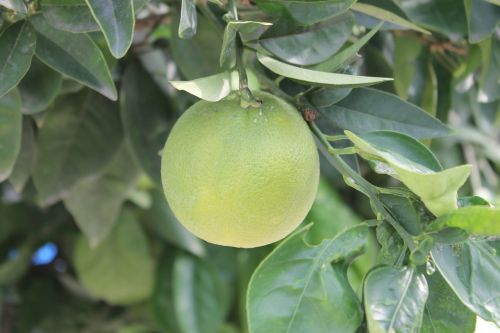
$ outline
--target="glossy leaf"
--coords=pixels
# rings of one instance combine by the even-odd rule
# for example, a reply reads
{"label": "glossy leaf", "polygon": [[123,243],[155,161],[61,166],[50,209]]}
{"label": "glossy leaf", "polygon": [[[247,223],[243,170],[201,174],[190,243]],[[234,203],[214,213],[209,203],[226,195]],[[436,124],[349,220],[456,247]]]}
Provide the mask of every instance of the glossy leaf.
{"label": "glossy leaf", "polygon": [[426,28],[440,32],[455,40],[466,34],[467,29],[464,5],[463,1],[448,0],[432,1],[418,1],[405,0],[400,1],[400,5],[411,21]]}
{"label": "glossy leaf", "polygon": [[111,159],[118,148],[123,136],[117,106],[113,103],[101,96],[87,91],[81,93],[62,96],[47,112],[43,126],[39,132],[37,149],[39,153],[33,177],[35,185],[39,192],[39,198],[42,204],[50,204],[65,196],[72,186],[81,179],[95,172],[101,171]]}
{"label": "glossy leaf", "polygon": [[156,190],[151,193],[152,199],[152,206],[144,213],[144,218],[152,227],[158,235],[170,243],[197,256],[206,256],[206,250],[202,241],[189,232],[177,219],[168,204],[163,193]]}
{"label": "glossy leaf", "polygon": [[311,25],[340,14],[349,9],[356,0],[318,0],[314,1],[306,0],[298,0],[294,1],[282,0],[271,1],[261,0],[255,0],[256,4],[264,11],[277,16],[285,15],[290,17],[296,21],[301,25]]}
{"label": "glossy leaf", "polygon": [[354,21],[352,14],[348,13],[338,16],[326,22],[323,22],[313,26],[301,29],[295,25],[286,20],[280,20],[264,33],[260,39],[259,42],[265,49],[282,60],[289,63],[297,65],[310,65],[317,64],[327,59],[338,51],[351,34]]}
{"label": "glossy leaf", "polygon": [[64,200],[64,204],[73,217],[78,226],[87,238],[90,246],[94,248],[104,240],[108,235],[117,221],[124,201],[131,188],[137,180],[139,171],[132,158],[126,145],[122,144],[121,148],[117,151],[114,157],[102,172],[93,175],[85,178],[79,181],[73,186]]}
{"label": "glossy leaf", "polygon": [[216,270],[206,262],[202,260],[185,254],[181,254],[175,258],[173,273],[173,296],[175,313],[178,319],[180,331],[183,333],[217,333],[224,320],[226,306],[224,297],[221,297],[223,293],[223,286]]}
{"label": "glossy leaf", "polygon": [[317,108],[326,108],[332,105],[337,103],[346,97],[352,92],[352,88],[321,88],[311,92],[307,96],[309,101]]}
{"label": "glossy leaf", "polygon": [[258,59],[260,63],[275,73],[299,82],[315,86],[338,87],[353,87],[366,86],[392,80],[389,78],[383,78],[360,76],[323,72],[312,70],[291,65],[285,63],[258,53]]}
{"label": "glossy leaf", "polygon": [[196,5],[195,0],[182,0],[181,12],[179,25],[178,30],[178,34],[180,38],[188,39],[192,37],[196,34],[197,28],[197,18]]}
{"label": "glossy leaf", "polygon": [[333,238],[325,240],[317,246],[308,245],[304,240],[308,227],[302,229],[283,241],[256,269],[249,284],[247,307],[250,333],[262,333],[271,331],[276,333],[313,332],[328,332],[332,330],[340,332],[355,332],[361,323],[362,315],[359,300],[348,284],[344,262],[363,253],[367,245],[368,229],[364,224],[347,229]]}
{"label": "glossy leaf", "polygon": [[93,16],[100,27],[105,37],[110,50],[112,54],[115,58],[120,58],[124,56],[131,45],[132,41],[135,23],[134,12],[132,0],[85,0],[91,11]]}
{"label": "glossy leaf", "polygon": [[451,245],[438,245],[432,252],[432,257],[437,267],[444,278],[462,302],[471,310],[487,321],[493,321],[500,326],[500,291],[497,287],[500,276],[500,260],[497,250],[499,241],[491,242],[470,239],[461,244]]}
{"label": "glossy leaf", "polygon": [[445,136],[450,134],[450,129],[438,120],[428,114],[417,106],[410,104],[393,95],[378,90],[364,89],[354,89],[347,97],[336,104],[319,110],[340,127],[358,133],[365,133],[378,130],[388,130],[400,132],[419,139]]}
{"label": "glossy leaf", "polygon": [[[399,140],[394,137],[392,137],[406,148],[399,147],[397,151],[390,147],[386,148],[372,144],[369,137],[360,137],[351,132],[345,131],[348,137],[361,152],[361,156],[369,160],[378,160],[383,163],[377,165],[378,173],[387,173],[403,182],[409,189],[419,196],[426,206],[434,215],[439,216],[449,213],[457,208],[457,191],[466,182],[471,170],[471,165],[464,165],[444,170],[434,169],[430,168],[436,161],[430,151],[424,149],[425,147],[417,141],[408,137],[404,140]],[[405,137],[401,134],[397,134],[401,138]],[[423,162],[419,162],[421,158]]]}
{"label": "glossy leaf", "polygon": [[379,264],[388,265],[396,265],[401,266],[405,257],[406,253],[406,246],[401,238],[391,225],[387,222],[384,222],[377,226],[376,231],[376,236],[379,243],[381,247],[379,251],[377,260]]}
{"label": "glossy leaf", "polygon": [[30,66],[35,49],[36,41],[35,33],[29,24],[24,21],[19,21],[6,29],[0,36],[0,97],[4,96],[8,92],[17,85],[27,72]]}
{"label": "glossy leaf", "polygon": [[13,90],[6,95],[0,98],[0,182],[8,178],[12,171],[21,147],[22,127],[21,100],[17,90]]}
{"label": "glossy leaf", "polygon": [[428,283],[429,292],[429,296],[426,303],[424,316],[420,333],[454,333],[458,332],[465,333],[473,333],[475,329],[476,316],[466,307],[462,304],[453,291],[447,284],[439,272],[436,272],[431,275],[427,275],[426,279]]}
{"label": "glossy leaf", "polygon": [[165,95],[144,69],[136,62],[130,62],[126,69],[122,81],[120,96],[120,109],[121,117],[127,141],[131,149],[132,155],[137,162],[148,175],[152,179],[158,184],[161,184],[160,173],[160,158],[159,153],[163,147],[169,130],[173,123],[173,119],[169,115],[173,111],[169,110],[170,104]]}
{"label": "glossy leaf", "polygon": [[419,333],[424,312],[425,304],[429,293],[427,283],[424,275],[419,273],[413,268],[404,267],[399,269],[392,267],[380,267],[371,271],[365,279],[364,292],[364,302],[368,325],[369,333],[389,333],[393,332],[404,333]]}
{"label": "glossy leaf", "polygon": [[49,25],[42,15],[37,15],[30,19],[37,32],[37,41],[36,54],[38,58],[51,67],[60,72],[99,92],[112,100],[117,100],[117,93],[105,60],[101,52],[94,42],[87,35],[81,34],[74,34],[58,30]]}
{"label": "glossy leaf", "polygon": [[[180,39],[177,33],[173,33],[170,40],[172,57],[185,79],[190,80],[215,74],[221,71],[219,64],[219,60],[223,37],[223,29],[216,25],[210,20],[201,15],[198,18],[198,33],[190,39]],[[178,13],[174,12],[173,18],[174,22],[172,26],[172,31],[177,31],[180,19]]]}
{"label": "glossy leaf", "polygon": [[425,34],[430,34],[428,31],[409,21],[397,15],[392,12],[379,7],[368,4],[361,3],[357,2],[352,7],[353,10],[376,18],[380,20],[389,22],[406,28],[418,31]]}
{"label": "glossy leaf", "polygon": [[22,112],[25,114],[32,114],[40,112],[46,109],[55,99],[61,88],[62,80],[62,76],[57,72],[53,70],[38,60],[34,59],[26,76],[21,81],[18,87],[22,102]]}
{"label": "glossy leaf", "polygon": [[111,304],[124,305],[136,303],[147,299],[153,291],[154,279],[154,262],[149,253],[147,239],[140,227],[132,211],[124,210],[121,214],[117,224],[105,242],[95,248],[91,247],[83,235],[77,239],[74,250],[74,266],[79,280],[86,289],[95,296]]}
{"label": "glossy leaf", "polygon": [[12,10],[16,12],[22,13],[26,13],[27,11],[27,9],[25,3],[24,4],[23,0],[0,0],[0,5]]}
{"label": "glossy leaf", "polygon": [[11,174],[8,181],[13,185],[14,189],[19,193],[22,191],[32,174],[37,156],[35,137],[34,126],[30,118],[24,117],[22,123],[21,147]]}
{"label": "glossy leaf", "polygon": [[41,2],[42,12],[48,23],[60,30],[76,33],[80,33],[98,31],[99,27],[85,1],[86,0],[45,0]]}
{"label": "glossy leaf", "polygon": [[500,235],[500,209],[486,206],[470,206],[468,207],[461,208],[439,218],[431,225],[431,230],[437,230],[448,227],[454,227],[462,229],[473,235],[488,236],[496,236]]}
{"label": "glossy leaf", "polygon": [[493,33],[500,22],[499,18],[500,16],[500,8],[483,0],[464,0],[467,19],[469,40],[472,43],[476,43],[488,37]]}
{"label": "glossy leaf", "polygon": [[356,56],[358,51],[378,32],[381,27],[382,27],[383,23],[381,22],[362,37],[355,42],[331,57],[327,59],[319,64],[310,67],[310,69],[327,72],[333,72],[339,69],[350,59]]}

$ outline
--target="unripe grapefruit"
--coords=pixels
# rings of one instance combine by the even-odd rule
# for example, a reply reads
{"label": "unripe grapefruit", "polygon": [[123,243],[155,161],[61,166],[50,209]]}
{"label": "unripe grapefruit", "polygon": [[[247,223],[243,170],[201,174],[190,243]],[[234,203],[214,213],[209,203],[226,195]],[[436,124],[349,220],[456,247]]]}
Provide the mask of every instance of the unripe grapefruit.
{"label": "unripe grapefruit", "polygon": [[238,96],[233,94],[218,102],[199,101],[188,109],[179,119],[169,135],[162,154],[162,183],[167,200],[179,221],[196,236],[209,242],[222,245],[247,248],[261,246],[280,240],[293,231],[302,221],[311,207],[317,190],[319,178],[319,159],[314,141],[306,124],[296,109],[282,100],[268,93],[256,92],[255,96],[263,102],[261,107],[244,109],[240,105]]}

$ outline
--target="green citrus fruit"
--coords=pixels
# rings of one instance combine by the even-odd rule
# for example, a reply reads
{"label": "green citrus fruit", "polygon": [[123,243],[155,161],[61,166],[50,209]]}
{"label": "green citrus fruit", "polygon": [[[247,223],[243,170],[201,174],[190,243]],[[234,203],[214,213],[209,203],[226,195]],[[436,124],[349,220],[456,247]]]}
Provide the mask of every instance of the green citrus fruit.
{"label": "green citrus fruit", "polygon": [[179,221],[195,235],[211,243],[237,247],[257,247],[280,240],[294,230],[302,221],[311,207],[316,193],[319,179],[319,159],[315,144],[307,126],[296,109],[282,100],[264,92],[255,92],[256,97],[263,102],[261,107],[244,109],[240,107],[238,95],[234,94],[216,103],[198,101],[182,115],[173,128],[164,147],[162,159],[162,183],[167,200]]}

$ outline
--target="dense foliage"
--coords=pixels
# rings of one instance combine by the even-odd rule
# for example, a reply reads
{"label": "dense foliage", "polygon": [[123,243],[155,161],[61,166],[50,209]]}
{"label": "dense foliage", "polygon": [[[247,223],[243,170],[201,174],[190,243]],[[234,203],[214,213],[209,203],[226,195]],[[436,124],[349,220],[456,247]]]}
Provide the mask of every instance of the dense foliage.
{"label": "dense foliage", "polygon": [[[406,332],[439,333],[474,333],[477,316],[500,326],[500,209],[493,207],[500,202],[500,30],[500,2],[496,0],[238,0],[149,0],[0,0],[0,332],[240,333]],[[294,105],[306,120],[322,154],[320,186],[314,205],[300,229],[280,243],[253,249],[240,249],[211,245],[196,238],[179,225],[161,192],[160,155],[165,139],[179,115],[199,98],[214,102],[238,90],[244,106],[256,105],[251,90],[264,89]]]}

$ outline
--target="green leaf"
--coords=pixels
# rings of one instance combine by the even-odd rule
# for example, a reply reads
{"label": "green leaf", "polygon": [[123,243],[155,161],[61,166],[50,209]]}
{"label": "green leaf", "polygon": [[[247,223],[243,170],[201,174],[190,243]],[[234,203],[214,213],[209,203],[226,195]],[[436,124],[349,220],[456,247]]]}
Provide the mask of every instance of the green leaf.
{"label": "green leaf", "polygon": [[279,17],[284,16],[290,17],[296,21],[301,25],[311,25],[340,14],[349,9],[356,0],[294,0],[296,1],[280,0],[271,1],[263,0],[255,0],[257,6],[264,11]]}
{"label": "green leaf", "polygon": [[500,326],[500,290],[498,287],[498,281],[500,281],[500,258],[497,251],[498,247],[498,241],[491,242],[470,239],[461,244],[451,245],[437,245],[431,253],[433,260],[444,278],[462,302],[472,311],[487,321],[493,321]]}
{"label": "green leaf", "polygon": [[500,8],[483,0],[464,0],[466,14],[468,26],[469,43],[477,43],[489,37],[494,32],[500,21],[499,19],[500,15]]}
{"label": "green leaf", "polygon": [[371,271],[365,278],[364,293],[364,302],[368,325],[369,333],[389,333],[393,332],[404,333],[419,333],[424,312],[424,308],[428,295],[428,286],[424,275],[417,272],[412,268],[404,267],[399,269],[392,267],[380,267]]}
{"label": "green leaf", "polygon": [[[198,18],[198,33],[190,39],[182,39],[175,33],[172,34],[170,42],[172,57],[180,71],[186,79],[190,80],[215,74],[221,71],[219,64],[219,60],[223,37],[223,33],[222,29],[212,21],[201,15]],[[180,19],[178,13],[174,10],[172,19],[173,19],[172,31],[177,31]]]}
{"label": "green leaf", "polygon": [[159,154],[164,145],[169,130],[173,123],[172,116],[169,115],[170,110],[166,110],[166,106],[171,106],[165,95],[147,72],[136,62],[130,62],[127,66],[122,79],[120,95],[120,112],[125,134],[133,156],[137,163],[157,184],[161,184],[160,173],[161,160]]}
{"label": "green leaf", "polygon": [[22,129],[21,99],[17,90],[13,90],[6,95],[0,98],[0,182],[8,178],[11,173],[20,150],[21,145]]}
{"label": "green leaf", "polygon": [[[215,102],[227,97],[232,91],[237,91],[239,88],[239,75],[237,71],[231,71],[224,72],[190,81],[169,81],[175,89],[185,91],[197,97],[208,101]],[[248,83],[251,90],[258,89],[258,84],[247,71],[249,81]]]}
{"label": "green leaf", "polygon": [[326,108],[332,105],[337,103],[346,97],[352,92],[352,88],[320,88],[307,94],[308,100],[317,108]]}
{"label": "green leaf", "polygon": [[419,139],[445,136],[451,133],[450,129],[435,118],[431,116],[418,107],[402,100],[397,96],[373,89],[355,89],[345,98],[338,103],[325,108],[320,108],[323,114],[333,121],[338,127],[358,133],[365,133],[380,130],[388,130],[400,132]]}
{"label": "green leaf", "polygon": [[500,85],[498,81],[498,73],[500,70],[500,39],[493,37],[483,41],[479,44],[481,49],[482,59],[482,68],[479,85],[478,101],[482,103],[487,103],[492,102],[500,98]]}
{"label": "green leaf", "polygon": [[77,239],[74,250],[74,266],[79,280],[85,288],[95,296],[102,299],[111,304],[124,305],[136,303],[147,299],[153,291],[154,279],[154,262],[149,252],[147,239],[139,225],[132,211],[123,210],[115,227],[105,242],[101,243],[98,247],[92,249],[83,234]]}
{"label": "green leaf", "polygon": [[37,41],[36,54],[38,58],[51,67],[60,72],[99,92],[112,100],[117,100],[117,92],[104,57],[102,53],[90,37],[84,34],[74,34],[58,30],[50,26],[45,19],[40,15],[31,17],[30,21],[37,31]]}
{"label": "green leaf", "polygon": [[468,207],[461,208],[439,218],[431,225],[430,230],[439,230],[448,227],[456,227],[466,231],[472,235],[487,236],[500,236],[500,209],[486,206],[470,206]]}
{"label": "green leaf", "polygon": [[303,240],[310,227],[305,227],[282,242],[256,269],[249,284],[247,307],[250,333],[262,333],[272,332],[276,333],[315,332],[335,331],[348,333],[355,332],[361,323],[362,317],[360,302],[348,282],[344,260],[348,261],[364,252],[367,246],[368,230],[367,225],[360,225],[348,229],[333,238],[325,240],[318,246],[311,246]]}
{"label": "green leaf", "polygon": [[108,0],[104,1],[100,0],[85,0],[105,37],[110,50],[112,54],[115,58],[120,58],[124,56],[131,45],[132,41],[135,23],[134,10],[132,0]]}
{"label": "green leaf", "polygon": [[430,34],[430,32],[399,16],[388,10],[368,4],[361,3],[357,2],[351,7],[355,11],[374,17],[383,21],[389,22],[394,24],[426,34]]}
{"label": "green leaf", "polygon": [[0,78],[0,98],[7,93],[14,87],[15,87],[28,71],[35,50],[36,40],[35,34],[31,26],[24,21],[19,21],[6,29],[0,36]]}
{"label": "green leaf", "polygon": [[41,2],[42,12],[43,15],[49,24],[60,30],[76,33],[80,33],[97,31],[99,30],[99,26],[93,17],[91,12],[85,1],[86,0],[45,0]]}
{"label": "green leaf", "polygon": [[450,0],[430,1],[414,1],[405,0],[400,1],[400,5],[411,21],[419,25],[446,35],[453,40],[457,40],[467,33],[467,29],[464,5],[463,1]]}
{"label": "green leaf", "polygon": [[162,329],[166,332],[171,332],[175,333],[180,332],[177,318],[175,314],[175,310],[173,300],[173,270],[174,260],[177,253],[172,251],[166,251],[159,260],[156,274],[154,291],[151,299],[153,310],[153,315],[161,329]]}
{"label": "green leaf", "polygon": [[381,22],[361,38],[355,42],[331,57],[327,59],[321,63],[310,67],[310,69],[327,72],[333,72],[340,69],[348,60],[356,56],[358,51],[378,32],[383,25],[383,22]]}
{"label": "green leaf", "polygon": [[25,3],[24,4],[23,0],[0,0],[0,5],[12,10],[16,12],[22,13],[26,13],[27,11],[27,9]]}
{"label": "green leaf", "polygon": [[376,234],[377,240],[381,246],[378,254],[377,263],[385,265],[400,265],[402,264],[406,254],[406,247],[403,241],[394,228],[387,222],[383,222],[377,226],[376,230]]}
{"label": "green leaf", "polygon": [[75,220],[78,226],[87,238],[91,247],[95,247],[103,241],[108,235],[117,221],[120,212],[123,204],[128,193],[137,180],[139,174],[138,169],[134,162],[126,145],[122,144],[122,146],[116,153],[111,161],[102,172],[92,175],[81,180],[73,186],[64,200],[64,204]]}
{"label": "green leaf", "polygon": [[16,248],[17,253],[14,258],[4,261],[0,263],[0,287],[8,286],[14,283],[18,280],[25,274],[29,267],[31,262],[31,257],[33,249],[33,244],[30,242],[24,242],[17,250]]}
{"label": "green leaf", "polygon": [[416,63],[418,56],[422,53],[423,46],[417,36],[395,36],[394,40],[395,44],[394,57],[394,82],[397,93],[403,99],[408,99],[409,90],[412,82],[415,76],[415,72],[420,68],[416,68]]}
{"label": "green leaf", "polygon": [[457,191],[466,182],[471,170],[471,165],[464,165],[440,171],[437,167],[437,162],[430,151],[417,141],[400,133],[391,138],[403,146],[395,148],[395,146],[389,147],[382,147],[371,142],[370,135],[358,136],[351,132],[345,131],[348,137],[360,151],[361,156],[369,160],[377,160],[382,163],[376,163],[376,170],[380,173],[386,173],[398,179],[403,183],[413,192],[418,195],[432,213],[437,216],[443,215],[449,213],[457,208]]}
{"label": "green leaf", "polygon": [[177,219],[165,199],[163,192],[157,190],[151,191],[152,203],[150,208],[144,213],[145,219],[152,227],[158,235],[170,243],[197,256],[206,256],[206,250],[202,241],[189,232]]}
{"label": "green leaf", "polygon": [[9,181],[17,192],[21,193],[32,173],[33,172],[37,154],[36,147],[34,127],[32,122],[29,118],[25,117],[22,122],[21,147],[9,179]]}
{"label": "green leaf", "polygon": [[353,16],[350,12],[335,17],[327,22],[322,22],[313,26],[301,28],[289,21],[282,19],[275,24],[263,34],[259,41],[264,48],[280,59],[289,63],[297,65],[310,65],[317,64],[327,59],[337,52],[350,36],[354,22]]}
{"label": "green leaf", "polygon": [[48,110],[38,136],[38,157],[33,176],[35,185],[39,192],[39,198],[42,204],[50,204],[55,202],[66,195],[72,186],[81,179],[103,169],[117,150],[123,137],[117,105],[97,94],[87,91],[78,94],[65,95],[58,99],[54,105]]}
{"label": "green leaf", "polygon": [[462,304],[453,291],[447,284],[439,272],[436,272],[431,275],[426,276],[429,290],[429,295],[425,307],[424,320],[423,318],[421,333],[454,333],[458,332],[465,333],[473,333],[475,329],[476,316],[466,307]]}
{"label": "green leaf", "polygon": [[35,58],[33,61],[29,70],[25,77],[21,81],[18,87],[22,102],[22,112],[25,114],[32,114],[40,112],[46,109],[55,99],[61,89],[62,77],[59,73],[53,70]]}
{"label": "green leaf", "polygon": [[185,254],[181,254],[175,258],[173,273],[173,296],[175,311],[179,324],[180,331],[183,333],[217,333],[224,320],[226,309],[225,299],[222,296],[223,292],[223,285],[217,272],[209,263],[198,258]]}
{"label": "green leaf", "polygon": [[178,35],[180,38],[187,39],[192,38],[196,34],[197,28],[197,16],[196,5],[195,0],[182,0],[181,12],[179,25],[178,30]]}
{"label": "green leaf", "polygon": [[391,78],[383,78],[360,76],[323,72],[308,69],[290,65],[258,53],[257,57],[260,63],[273,72],[299,82],[315,86],[338,87],[353,87],[366,86],[392,80]]}
{"label": "green leaf", "polygon": [[220,66],[222,67],[228,65],[230,65],[235,62],[236,46],[236,37],[239,32],[243,41],[245,41],[245,36],[251,36],[254,34],[261,34],[262,30],[266,29],[273,24],[267,22],[245,21],[230,21],[226,26],[224,33],[222,49],[220,56]]}

